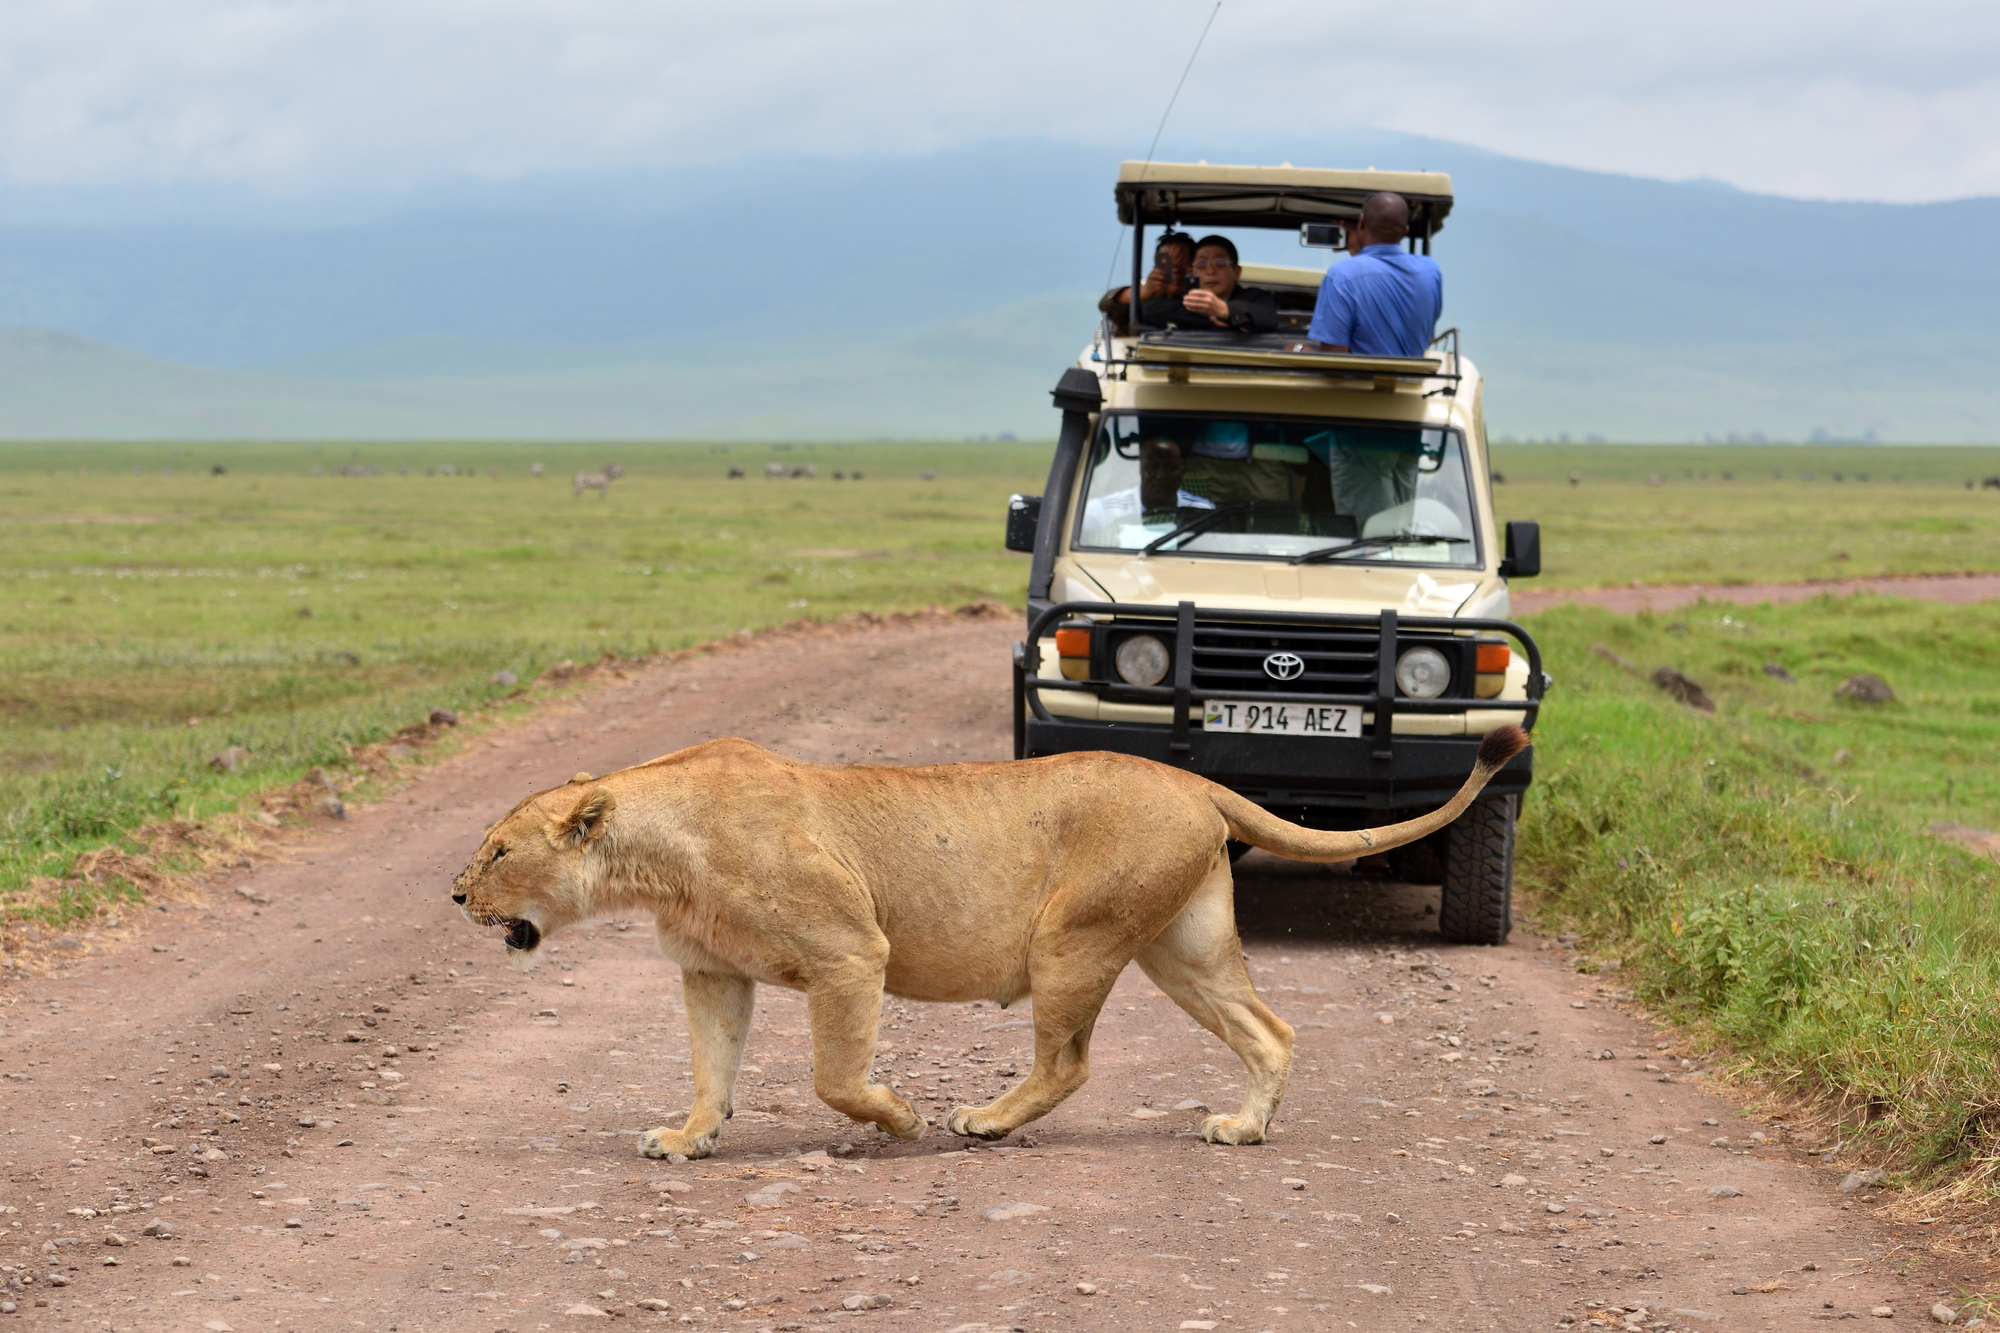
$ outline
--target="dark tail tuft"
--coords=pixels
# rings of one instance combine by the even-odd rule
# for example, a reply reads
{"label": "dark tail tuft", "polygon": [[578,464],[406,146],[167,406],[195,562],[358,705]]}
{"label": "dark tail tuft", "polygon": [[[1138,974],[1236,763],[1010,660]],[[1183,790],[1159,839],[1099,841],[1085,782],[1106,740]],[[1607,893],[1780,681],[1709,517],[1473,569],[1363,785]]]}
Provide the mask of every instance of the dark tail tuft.
{"label": "dark tail tuft", "polygon": [[1499,769],[1530,745],[1530,737],[1521,727],[1507,723],[1487,733],[1480,744],[1477,757],[1478,767],[1489,769]]}

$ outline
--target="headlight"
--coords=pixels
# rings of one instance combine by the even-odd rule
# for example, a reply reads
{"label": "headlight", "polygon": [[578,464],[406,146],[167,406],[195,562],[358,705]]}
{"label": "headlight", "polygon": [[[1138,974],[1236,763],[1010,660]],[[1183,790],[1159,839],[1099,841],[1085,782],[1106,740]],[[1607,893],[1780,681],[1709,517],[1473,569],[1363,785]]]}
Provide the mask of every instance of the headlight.
{"label": "headlight", "polygon": [[1160,639],[1150,634],[1142,634],[1125,638],[1114,653],[1114,663],[1119,676],[1125,681],[1134,685],[1149,686],[1159,683],[1167,674],[1172,661],[1169,651]]}
{"label": "headlight", "polygon": [[1415,647],[1404,650],[1399,656],[1395,673],[1397,684],[1402,693],[1410,697],[1424,699],[1436,698],[1443,694],[1449,684],[1451,673],[1447,660],[1438,650],[1428,647]]}

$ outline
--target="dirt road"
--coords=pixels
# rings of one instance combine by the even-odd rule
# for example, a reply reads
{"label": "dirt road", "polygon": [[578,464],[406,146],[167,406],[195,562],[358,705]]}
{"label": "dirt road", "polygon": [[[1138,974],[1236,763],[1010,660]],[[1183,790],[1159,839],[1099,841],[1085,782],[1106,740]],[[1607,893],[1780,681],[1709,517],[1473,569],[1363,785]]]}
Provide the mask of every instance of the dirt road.
{"label": "dirt road", "polygon": [[[1268,1146],[1211,1148],[1192,1134],[1205,1106],[1234,1106],[1242,1069],[1132,969],[1116,988],[1097,1033],[1093,1081],[1057,1112],[1007,1144],[976,1148],[938,1132],[906,1145],[843,1121],[812,1098],[801,998],[764,990],[735,1116],[713,1160],[671,1165],[637,1157],[637,1134],[677,1116],[690,1088],[677,975],[656,958],[644,922],[612,921],[556,938],[531,976],[505,969],[499,940],[457,917],[446,888],[488,822],[527,791],[733,732],[814,760],[926,762],[1005,755],[1005,651],[1018,626],[990,620],[788,643],[651,669],[445,762],[399,796],[320,830],[289,859],[212,884],[206,904],[154,913],[139,940],[0,995],[0,1280],[21,1326],[154,1329],[546,1330],[607,1321],[725,1329],[1387,1329],[1796,1328],[1881,1307],[1920,1322],[1945,1289],[1897,1277],[1899,1242],[1777,1125],[1744,1120],[1550,941],[1521,931],[1501,950],[1438,946],[1434,892],[1252,854],[1239,869],[1247,950],[1260,986],[1299,1031],[1297,1074]],[[1026,1068],[1029,1025],[1017,1010],[888,1005],[879,1071],[931,1112],[988,1097]]]}

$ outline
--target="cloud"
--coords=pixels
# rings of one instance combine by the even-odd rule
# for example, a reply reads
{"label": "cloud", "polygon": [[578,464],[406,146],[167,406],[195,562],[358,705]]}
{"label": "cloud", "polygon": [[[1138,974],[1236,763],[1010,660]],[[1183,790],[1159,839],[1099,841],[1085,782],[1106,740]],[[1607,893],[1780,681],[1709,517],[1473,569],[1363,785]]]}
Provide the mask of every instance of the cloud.
{"label": "cloud", "polygon": [[[0,20],[0,168],[16,184],[84,186],[219,182],[300,191],[571,171],[625,171],[775,154],[917,153],[995,139],[1048,138],[1142,152],[1211,4],[1206,0],[1165,0],[1140,8],[1098,0],[1019,0],[981,5],[743,0],[726,6],[662,5],[656,0],[13,0]],[[1563,164],[1673,178],[1702,176],[1797,196],[1918,200],[2000,192],[2000,142],[1980,130],[2000,119],[2000,76],[1986,58],[2000,33],[2000,8],[1954,0],[1915,0],[1890,11],[1845,0],[1802,6],[1695,0],[1669,7],[1533,0],[1503,6],[1459,0],[1367,10],[1301,0],[1227,0],[1167,135],[1178,152],[1210,142],[1311,142],[1316,131],[1373,125]]]}

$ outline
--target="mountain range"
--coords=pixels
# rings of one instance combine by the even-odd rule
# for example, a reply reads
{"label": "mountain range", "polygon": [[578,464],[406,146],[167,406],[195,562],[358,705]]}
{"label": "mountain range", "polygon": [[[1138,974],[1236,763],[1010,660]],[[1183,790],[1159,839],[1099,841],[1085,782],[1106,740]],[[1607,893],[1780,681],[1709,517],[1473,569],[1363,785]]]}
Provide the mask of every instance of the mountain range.
{"label": "mountain range", "polygon": [[[0,192],[0,438],[944,438],[1053,432],[1046,390],[1091,334],[1096,294],[1123,267],[1109,189],[1121,154],[1086,145],[996,143],[918,158],[764,161],[618,177],[456,185],[397,195],[260,196],[246,191]],[[1458,202],[1434,249],[1446,275],[1446,316],[1488,378],[1487,415],[1494,434],[1524,439],[1992,441],[2000,415],[1985,384],[2000,322],[2000,199],[1905,205],[1800,201],[1701,182],[1674,183],[1547,166],[1435,140],[1368,132],[1262,144],[1172,143],[1161,157],[1450,171]],[[1317,254],[1271,233],[1245,257],[1297,265]]]}

